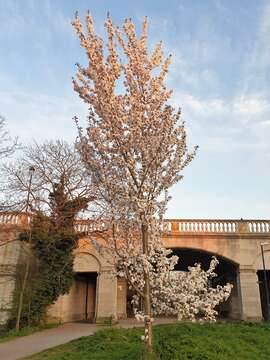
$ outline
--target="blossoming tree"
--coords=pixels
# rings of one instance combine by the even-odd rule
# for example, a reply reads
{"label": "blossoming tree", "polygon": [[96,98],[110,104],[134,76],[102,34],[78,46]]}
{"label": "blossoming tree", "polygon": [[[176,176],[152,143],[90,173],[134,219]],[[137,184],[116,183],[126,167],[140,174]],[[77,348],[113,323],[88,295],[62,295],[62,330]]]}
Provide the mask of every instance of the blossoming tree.
{"label": "blossoming tree", "polygon": [[[79,133],[78,148],[99,194],[103,198],[106,205],[105,215],[109,228],[104,239],[104,245],[118,265],[119,275],[125,276],[129,284],[142,299],[144,304],[145,342],[147,351],[152,352],[152,323],[153,309],[158,310],[160,305],[164,300],[162,294],[172,286],[179,285],[181,278],[174,277],[173,282],[160,283],[162,271],[166,269],[168,278],[175,264],[176,258],[167,258],[168,252],[161,244],[161,234],[164,229],[163,218],[167,203],[169,199],[168,190],[182,178],[182,171],[194,158],[197,148],[188,153],[186,142],[186,133],[184,124],[180,119],[180,108],[177,112],[168,102],[172,94],[165,84],[165,79],[172,57],[163,58],[162,43],[158,43],[150,54],[147,42],[147,19],[143,23],[141,35],[137,36],[133,22],[129,20],[124,21],[123,30],[113,25],[110,16],[106,18],[107,43],[105,47],[101,38],[95,34],[91,14],[86,15],[86,30],[77,15],[73,21],[73,25],[87,56],[88,64],[84,67],[78,64],[77,76],[73,81],[74,89],[89,107],[88,125],[85,130],[78,125]],[[170,303],[166,302],[159,310],[168,309]],[[173,302],[178,303],[179,296]]]}

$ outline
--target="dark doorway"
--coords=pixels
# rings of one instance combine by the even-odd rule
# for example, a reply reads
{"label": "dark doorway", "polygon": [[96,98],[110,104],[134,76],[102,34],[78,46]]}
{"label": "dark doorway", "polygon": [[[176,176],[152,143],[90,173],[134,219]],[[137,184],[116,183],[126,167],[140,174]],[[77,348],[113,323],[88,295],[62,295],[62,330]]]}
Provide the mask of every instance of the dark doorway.
{"label": "dark doorway", "polygon": [[178,264],[176,265],[175,270],[180,271],[187,271],[189,266],[192,266],[196,263],[200,263],[203,269],[206,270],[209,268],[210,262],[213,256],[214,256],[218,259],[219,263],[217,266],[215,271],[217,275],[212,281],[212,286],[223,285],[227,283],[232,283],[233,287],[231,294],[228,300],[224,303],[220,304],[217,310],[219,314],[219,318],[240,319],[241,317],[241,298],[239,278],[239,266],[235,263],[225,258],[218,256],[214,254],[199,250],[195,249],[185,248],[181,248],[177,249],[173,249],[173,255],[177,255],[179,258]]}
{"label": "dark doorway", "polygon": [[95,321],[96,292],[97,273],[93,272],[79,272],[74,275],[74,279],[77,291],[78,296],[79,298],[77,304],[80,315],[80,321],[93,322]]}
{"label": "dark doorway", "polygon": [[[266,320],[269,320],[270,313],[269,315],[268,313],[268,319],[267,318],[267,304],[266,289],[266,285],[264,275],[264,270],[258,270],[257,273],[259,283],[259,287],[261,303],[262,314],[264,319]],[[266,276],[268,292],[268,293],[270,297],[270,270],[266,270]]]}

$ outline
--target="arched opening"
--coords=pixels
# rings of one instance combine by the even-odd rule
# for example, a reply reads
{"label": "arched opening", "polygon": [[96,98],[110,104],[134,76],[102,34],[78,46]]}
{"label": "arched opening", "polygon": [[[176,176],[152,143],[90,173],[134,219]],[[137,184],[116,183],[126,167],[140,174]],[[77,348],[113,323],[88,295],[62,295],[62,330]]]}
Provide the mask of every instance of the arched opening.
{"label": "arched opening", "polygon": [[50,308],[48,313],[51,318],[59,320],[62,322],[81,321],[94,322],[96,317],[96,299],[98,276],[100,269],[100,263],[96,257],[89,253],[83,252],[75,254],[73,268],[73,282],[68,294],[62,295],[58,299]]}
{"label": "arched opening", "polygon": [[91,254],[85,252],[81,252],[76,255],[74,261],[74,283],[72,287],[76,289],[75,294],[77,298],[77,303],[76,310],[77,316],[76,321],[95,322],[96,308],[97,280],[98,274],[100,270],[100,264],[97,258]]}
{"label": "arched opening", "polygon": [[172,255],[177,255],[179,258],[178,264],[176,265],[175,270],[180,271],[187,271],[189,266],[192,266],[196,263],[200,263],[203,269],[208,270],[210,262],[213,256],[217,258],[219,262],[216,269],[217,276],[212,281],[212,286],[223,285],[227,283],[232,283],[233,287],[231,295],[228,300],[220,305],[217,310],[220,318],[237,319],[241,319],[241,293],[239,281],[239,265],[232,261],[221,256],[198,249],[186,248],[174,248]]}

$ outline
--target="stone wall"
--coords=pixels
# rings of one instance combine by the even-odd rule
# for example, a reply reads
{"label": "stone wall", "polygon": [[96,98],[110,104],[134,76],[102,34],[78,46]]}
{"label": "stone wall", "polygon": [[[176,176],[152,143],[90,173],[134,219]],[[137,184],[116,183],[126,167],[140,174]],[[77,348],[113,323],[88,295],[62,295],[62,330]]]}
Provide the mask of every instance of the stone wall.
{"label": "stone wall", "polygon": [[4,324],[8,320],[10,311],[12,309],[13,301],[13,296],[15,288],[16,282],[16,273],[18,264],[22,261],[23,255],[22,246],[21,242],[16,240],[18,233],[17,227],[3,226],[0,229],[0,324]]}
{"label": "stone wall", "polygon": [[[234,318],[241,318],[245,320],[261,320],[262,316],[257,271],[262,269],[261,250],[260,245],[263,241],[270,243],[270,221],[204,220],[168,220],[164,229],[163,241],[166,247],[178,249],[185,248],[202,250],[214,255],[220,256],[235,263],[239,269],[234,291],[233,291],[230,311],[234,314]],[[74,274],[96,274],[96,280],[88,286],[88,305],[87,314],[99,323],[109,319],[126,318],[126,310],[127,291],[125,281],[116,278],[110,259],[101,256],[91,244],[90,238],[84,237],[79,240],[79,245],[75,252]],[[8,225],[8,218],[5,214],[5,222],[0,225],[0,243],[7,242],[5,246],[0,246],[0,322],[5,322],[12,304],[12,299],[16,281],[16,267],[25,255],[21,242],[15,240],[19,229],[18,225]],[[84,280],[79,280],[75,275],[75,280],[69,294],[60,297],[54,305],[48,310],[48,315],[51,320],[64,322],[68,321],[81,320],[85,313],[85,301],[86,289]],[[265,252],[266,269],[270,270],[270,245]],[[85,232],[87,229],[87,223],[80,224]],[[18,216],[12,220],[19,224]]]}

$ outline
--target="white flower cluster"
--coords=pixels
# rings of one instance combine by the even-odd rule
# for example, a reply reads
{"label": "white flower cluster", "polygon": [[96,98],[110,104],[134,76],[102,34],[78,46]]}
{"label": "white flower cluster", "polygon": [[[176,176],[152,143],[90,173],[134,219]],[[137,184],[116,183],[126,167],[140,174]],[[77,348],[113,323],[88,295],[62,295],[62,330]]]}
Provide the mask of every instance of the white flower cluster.
{"label": "white flower cluster", "polygon": [[215,269],[218,263],[217,259],[213,257],[210,263],[208,271],[203,270],[200,263],[188,268],[188,271],[173,271],[178,261],[178,256],[170,256],[172,251],[167,249],[160,243],[150,243],[150,253],[148,257],[142,254],[137,254],[134,258],[127,253],[125,258],[119,259],[119,276],[125,276],[128,280],[129,284],[133,289],[137,290],[137,294],[133,298],[133,302],[136,320],[145,321],[144,314],[138,310],[140,292],[143,294],[144,282],[144,269],[147,269],[150,278],[152,310],[154,315],[173,315],[177,316],[179,320],[190,320],[203,319],[209,321],[215,321],[217,314],[216,307],[230,296],[232,285],[228,284],[223,286],[219,285],[215,287],[211,287],[211,279],[216,276]]}

